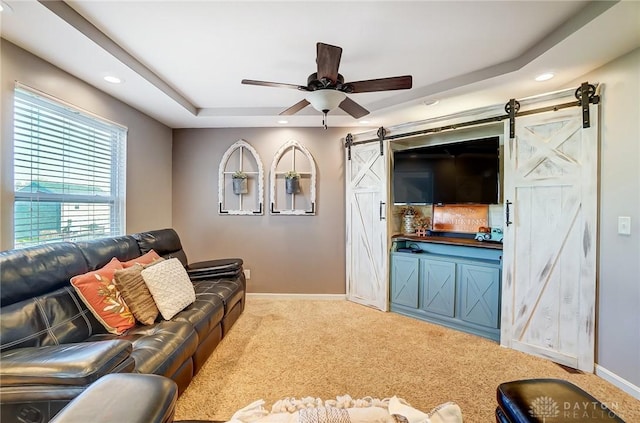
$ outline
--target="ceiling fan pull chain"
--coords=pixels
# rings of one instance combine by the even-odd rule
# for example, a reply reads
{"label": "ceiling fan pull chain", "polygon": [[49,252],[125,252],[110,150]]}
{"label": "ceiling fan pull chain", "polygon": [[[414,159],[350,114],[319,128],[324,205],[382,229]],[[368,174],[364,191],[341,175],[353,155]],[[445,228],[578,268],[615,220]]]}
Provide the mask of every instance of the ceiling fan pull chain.
{"label": "ceiling fan pull chain", "polygon": [[323,111],[323,121],[322,119],[323,126],[325,130],[328,129],[327,124],[327,111]]}

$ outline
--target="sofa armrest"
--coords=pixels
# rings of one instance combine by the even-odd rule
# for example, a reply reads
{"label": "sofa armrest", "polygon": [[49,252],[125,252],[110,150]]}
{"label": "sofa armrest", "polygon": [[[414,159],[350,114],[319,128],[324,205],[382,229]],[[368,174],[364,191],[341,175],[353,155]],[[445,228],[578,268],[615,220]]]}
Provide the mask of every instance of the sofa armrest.
{"label": "sofa armrest", "polygon": [[192,263],[186,266],[187,272],[191,280],[213,279],[224,278],[231,278],[239,276],[242,272],[243,260],[239,258],[226,258],[224,259],[211,260]]}
{"label": "sofa armrest", "polygon": [[170,379],[159,375],[139,374],[112,374],[102,378],[89,387],[54,417],[51,423],[72,423],[81,422],[104,423],[122,422],[133,423],[167,423],[173,421],[178,391],[176,383]]}
{"label": "sofa armrest", "polygon": [[133,347],[130,342],[122,340],[112,340],[108,341],[65,344],[52,346],[21,348],[2,352],[0,359],[2,363],[0,370],[0,385],[3,389],[12,386],[57,385],[85,386],[110,373],[132,371],[135,364],[131,355]]}
{"label": "sofa armrest", "polygon": [[84,391],[86,387],[104,375],[109,373],[132,372],[136,364],[131,356],[132,343],[122,340],[105,341],[23,348],[5,351],[0,354],[0,414],[4,423],[46,422],[70,401]]}

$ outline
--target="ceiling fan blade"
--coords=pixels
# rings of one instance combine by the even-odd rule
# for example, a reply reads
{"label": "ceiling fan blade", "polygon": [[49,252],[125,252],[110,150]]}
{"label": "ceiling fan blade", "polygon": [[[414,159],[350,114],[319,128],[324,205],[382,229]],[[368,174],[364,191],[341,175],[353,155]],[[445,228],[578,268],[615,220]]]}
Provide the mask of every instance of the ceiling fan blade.
{"label": "ceiling fan blade", "polygon": [[367,80],[345,83],[348,88],[344,91],[350,93],[357,93],[370,92],[394,90],[410,89],[412,86],[412,76],[409,75],[402,76]]}
{"label": "ceiling fan blade", "polygon": [[281,83],[263,81],[243,79],[241,82],[242,84],[251,85],[264,86],[273,87],[288,88],[300,90],[308,91],[308,87],[293,84]]}
{"label": "ceiling fan blade", "polygon": [[342,52],[342,48],[335,46],[318,42],[317,45],[317,56],[316,60],[317,64],[317,79],[320,80],[324,78],[330,79],[334,84],[338,78],[338,70]]}
{"label": "ceiling fan blade", "polygon": [[358,119],[370,113],[369,111],[348,97],[340,103],[339,108],[340,108],[356,119]]}
{"label": "ceiling fan blade", "polygon": [[279,113],[279,115],[292,115],[296,113],[304,108],[310,104],[306,99],[304,99],[299,102],[295,104],[287,109]]}

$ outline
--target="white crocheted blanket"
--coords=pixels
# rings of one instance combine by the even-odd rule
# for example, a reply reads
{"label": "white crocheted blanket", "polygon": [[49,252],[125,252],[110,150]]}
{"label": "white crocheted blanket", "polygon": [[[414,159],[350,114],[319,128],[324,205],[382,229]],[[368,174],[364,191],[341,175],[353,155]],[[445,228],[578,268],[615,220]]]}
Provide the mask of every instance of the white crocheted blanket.
{"label": "white crocheted blanket", "polygon": [[353,399],[348,395],[335,397],[337,399],[324,401],[319,398],[308,397],[299,399],[293,398],[287,398],[277,401],[273,406],[270,412],[265,409],[263,400],[258,400],[239,410],[233,415],[229,423],[462,423],[462,414],[458,405],[452,402],[442,404],[429,412],[425,413],[412,407],[402,399],[396,397],[381,399],[367,397],[359,399]]}

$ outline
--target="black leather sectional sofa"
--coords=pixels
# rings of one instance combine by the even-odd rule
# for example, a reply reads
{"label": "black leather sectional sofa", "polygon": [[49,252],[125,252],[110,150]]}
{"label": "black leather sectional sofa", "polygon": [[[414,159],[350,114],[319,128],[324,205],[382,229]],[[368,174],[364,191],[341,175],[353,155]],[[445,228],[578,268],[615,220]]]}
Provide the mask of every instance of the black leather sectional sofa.
{"label": "black leather sectional sofa", "polygon": [[[79,242],[63,242],[0,252],[0,397],[2,422],[47,422],[65,405],[100,377],[112,373],[139,373],[160,375],[174,379],[181,394],[243,311],[245,302],[245,280],[241,259],[235,258],[189,264],[177,233],[171,228],[129,235]],[[185,267],[195,289],[196,301],[167,322],[160,317],[151,325],[138,325],[121,335],[108,333],[81,300],[70,284],[70,277],[101,268],[114,257],[126,262],[152,250],[166,258],[178,258]]]}

